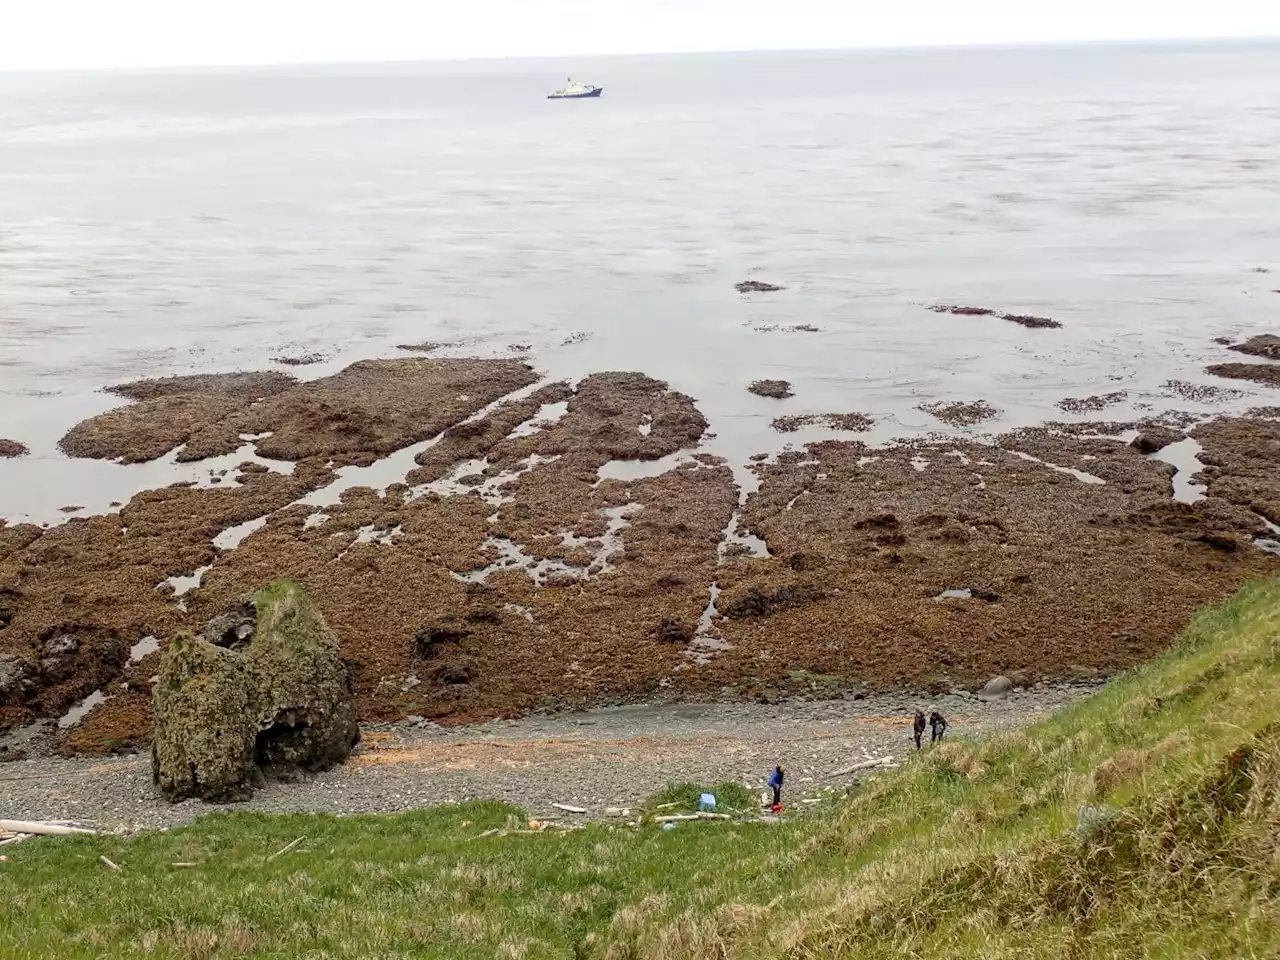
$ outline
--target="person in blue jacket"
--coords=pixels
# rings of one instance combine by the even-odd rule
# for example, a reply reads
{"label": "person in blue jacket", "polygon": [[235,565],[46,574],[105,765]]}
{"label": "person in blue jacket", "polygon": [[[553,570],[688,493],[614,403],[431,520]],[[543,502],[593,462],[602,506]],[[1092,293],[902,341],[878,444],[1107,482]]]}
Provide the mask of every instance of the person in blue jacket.
{"label": "person in blue jacket", "polygon": [[778,809],[781,805],[781,790],[783,785],[785,774],[783,767],[779,765],[775,767],[768,781],[768,786],[772,789],[773,795],[773,807]]}

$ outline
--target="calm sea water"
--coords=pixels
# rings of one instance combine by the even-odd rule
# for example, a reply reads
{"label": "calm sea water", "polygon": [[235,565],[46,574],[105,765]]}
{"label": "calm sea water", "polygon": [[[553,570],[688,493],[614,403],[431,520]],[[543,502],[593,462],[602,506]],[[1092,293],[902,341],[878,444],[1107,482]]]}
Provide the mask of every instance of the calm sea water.
{"label": "calm sea water", "polygon": [[[30,444],[33,457],[0,464],[0,516],[51,517],[56,505],[122,493],[162,478],[139,469],[62,460],[53,445],[68,425],[116,402],[95,392],[101,385],[143,375],[270,366],[272,356],[318,351],[331,359],[303,375],[323,375],[358,357],[395,355],[396,342],[458,340],[452,354],[503,353],[517,343],[548,373],[574,376],[601,369],[641,369],[699,397],[722,451],[734,457],[822,434],[777,437],[767,424],[778,413],[865,411],[879,418],[881,438],[937,427],[916,405],[924,400],[985,398],[1006,413],[1001,426],[1044,420],[1062,397],[1128,389],[1134,404],[1116,415],[1188,407],[1159,388],[1170,377],[1201,380],[1203,363],[1223,356],[1210,338],[1280,329],[1280,45],[1254,44],[628,58],[128,73],[0,75],[0,434]],[[1066,325],[1056,332],[933,314],[923,307],[944,300],[1054,316]],[[763,375],[794,380],[798,397],[783,404],[746,395],[744,384]],[[606,88],[599,101],[543,100],[568,75]],[[744,300],[732,285],[749,276],[786,285],[784,292]]]}

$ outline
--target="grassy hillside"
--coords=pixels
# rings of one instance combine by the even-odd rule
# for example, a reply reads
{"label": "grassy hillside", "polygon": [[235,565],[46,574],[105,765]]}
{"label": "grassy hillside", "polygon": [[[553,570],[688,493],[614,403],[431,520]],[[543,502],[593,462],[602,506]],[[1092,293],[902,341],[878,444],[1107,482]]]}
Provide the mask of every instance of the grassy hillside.
{"label": "grassy hillside", "polygon": [[[946,742],[821,814],[784,824],[684,823],[674,830],[597,826],[568,834],[486,833],[524,825],[520,814],[498,804],[474,804],[390,817],[214,815],[187,829],[133,838],[40,839],[9,847],[10,863],[0,865],[0,957],[548,957],[655,958],[732,957],[1266,957],[1280,953],[1280,581],[1250,584],[1231,601],[1198,615],[1172,652],[1041,725],[981,741]],[[267,855],[302,835],[307,840],[273,860]],[[113,874],[97,861],[101,853],[125,868]]]}

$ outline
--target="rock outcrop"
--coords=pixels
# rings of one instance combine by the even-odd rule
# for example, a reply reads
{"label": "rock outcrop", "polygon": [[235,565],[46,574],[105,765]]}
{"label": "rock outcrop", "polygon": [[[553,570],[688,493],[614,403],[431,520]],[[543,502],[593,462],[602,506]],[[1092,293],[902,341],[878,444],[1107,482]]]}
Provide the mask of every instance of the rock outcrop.
{"label": "rock outcrop", "polygon": [[349,675],[336,641],[316,607],[296,584],[282,581],[254,595],[251,602],[256,621],[249,630],[243,610],[233,612],[236,624],[228,629],[221,623],[206,632],[215,642],[186,635],[174,639],[166,651],[154,693],[153,777],[164,795],[174,801],[190,797],[216,801],[242,800],[267,777],[286,779],[299,773],[324,770],[344,761],[360,737]]}

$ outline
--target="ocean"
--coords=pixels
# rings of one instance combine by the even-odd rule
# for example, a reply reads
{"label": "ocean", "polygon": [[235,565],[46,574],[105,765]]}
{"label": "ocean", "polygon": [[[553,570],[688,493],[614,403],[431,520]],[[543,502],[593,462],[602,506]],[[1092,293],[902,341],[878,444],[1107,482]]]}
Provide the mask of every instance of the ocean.
{"label": "ocean", "polygon": [[[983,399],[1002,411],[992,430],[1063,418],[1060,399],[1124,391],[1108,420],[1171,410],[1241,409],[1264,402],[1266,388],[1218,380],[1241,392],[1194,404],[1163,385],[1172,379],[1209,384],[1205,363],[1237,358],[1212,341],[1280,329],[1280,43],[1218,43],[646,57],[128,72],[0,74],[0,436],[27,444],[31,456],[0,462],[0,517],[54,521],[62,504],[101,505],[176,477],[172,464],[130,466],[63,458],[55,443],[74,422],[122,402],[99,388],[142,376],[274,367],[273,358],[318,353],[325,361],[290,371],[315,378],[360,358],[402,356],[397,343],[445,342],[435,356],[520,355],[554,377],[639,369],[697,397],[715,435],[706,446],[741,465],[749,454],[840,434],[816,428],[780,435],[768,426],[778,414],[865,412],[877,421],[872,441],[944,429],[920,403]],[[939,302],[1054,317],[1062,329],[1032,330],[996,319],[929,312]],[[605,87],[600,100],[546,101],[567,75]],[[745,385],[762,376],[791,380],[797,396],[783,402],[747,394]],[[733,285],[749,278],[783,285],[777,293],[741,296]]]}

